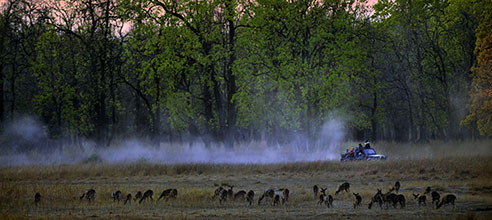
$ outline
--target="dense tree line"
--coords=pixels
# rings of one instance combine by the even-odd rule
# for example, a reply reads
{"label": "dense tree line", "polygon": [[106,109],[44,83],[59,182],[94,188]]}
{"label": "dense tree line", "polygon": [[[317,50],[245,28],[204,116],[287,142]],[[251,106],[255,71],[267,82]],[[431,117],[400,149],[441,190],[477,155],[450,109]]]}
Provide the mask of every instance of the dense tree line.
{"label": "dense tree line", "polygon": [[211,0],[207,1],[139,0],[53,0],[49,1],[7,0],[2,3],[0,18],[0,122],[4,125],[24,115],[35,115],[44,123],[48,137],[76,140],[80,137],[93,139],[102,144],[108,144],[117,137],[146,137],[156,141],[178,141],[191,137],[203,137],[207,140],[223,141],[229,144],[235,141],[272,137],[278,140],[287,140],[295,133],[316,138],[324,122],[334,118],[342,120],[347,128],[350,138],[407,141],[424,141],[432,139],[460,139],[492,134],[491,73],[491,48],[492,1],[440,0],[381,0],[370,6],[365,1],[345,0]]}

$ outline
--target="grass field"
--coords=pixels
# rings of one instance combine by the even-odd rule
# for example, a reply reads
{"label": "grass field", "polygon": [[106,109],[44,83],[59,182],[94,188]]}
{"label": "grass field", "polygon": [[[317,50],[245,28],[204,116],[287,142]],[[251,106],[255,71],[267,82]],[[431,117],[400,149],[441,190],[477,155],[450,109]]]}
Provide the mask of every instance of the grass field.
{"label": "grass field", "polygon": [[[381,145],[381,150],[390,157],[387,161],[340,162],[335,161],[290,163],[261,165],[257,164],[193,164],[163,165],[148,163],[116,164],[82,164],[47,166],[20,166],[0,168],[0,219],[85,219],[89,218],[112,219],[325,219],[329,218],[344,219],[492,219],[492,211],[478,211],[477,209],[492,208],[492,156],[489,152],[491,147],[487,143],[450,146],[436,143],[432,150],[421,146],[405,145],[396,150],[391,144]],[[378,187],[387,192],[397,179],[401,182],[400,193],[406,196],[407,205],[404,209],[392,208],[382,210],[378,207],[368,210],[367,205]],[[456,207],[449,206],[439,209],[432,208],[430,204],[419,208],[411,193],[422,193],[427,185],[438,191],[444,196],[449,193],[457,195]],[[229,201],[222,205],[212,196],[216,187],[223,184],[235,185],[234,190],[255,190],[255,203],[251,206],[242,201],[235,202]],[[256,205],[259,195],[267,188],[288,188],[291,193],[288,205],[273,207],[269,204]],[[140,204],[134,202],[126,205],[112,202],[111,192],[117,189],[121,190],[124,195],[150,189],[154,190],[154,201]],[[319,206],[312,192],[313,184],[328,188],[329,193],[335,197],[333,209]],[[168,188],[178,188],[178,196],[176,200],[164,201],[155,201],[161,192]],[[78,197],[88,188],[96,189],[96,202],[80,201]],[[351,184],[351,193],[334,194],[338,185],[346,181]],[[355,210],[352,206],[354,199],[352,192],[361,193],[363,205]],[[41,205],[37,208],[34,203],[34,195],[37,191],[42,195]],[[426,151],[425,156],[418,156],[421,151]]]}

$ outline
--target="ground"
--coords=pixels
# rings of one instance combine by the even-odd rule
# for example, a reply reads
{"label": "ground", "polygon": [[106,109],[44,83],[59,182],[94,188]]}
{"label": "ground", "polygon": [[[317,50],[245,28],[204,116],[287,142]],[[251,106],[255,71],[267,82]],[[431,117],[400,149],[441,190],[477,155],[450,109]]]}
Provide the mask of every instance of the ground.
{"label": "ground", "polygon": [[[408,158],[389,159],[385,161],[367,161],[347,162],[329,161],[262,165],[256,164],[231,165],[197,164],[165,165],[146,163],[118,164],[81,164],[49,166],[20,166],[0,168],[0,219],[80,219],[84,218],[117,219],[317,219],[321,218],[352,219],[492,219],[492,211],[485,211],[492,206],[492,155],[476,156],[457,154],[422,159]],[[378,207],[368,210],[367,205],[378,187],[386,193],[397,180],[401,182],[400,193],[406,197],[406,208],[391,208],[382,210]],[[457,196],[456,207],[447,206],[437,210],[429,204],[419,208],[411,193],[423,193],[427,185],[441,193],[441,197],[451,193]],[[221,184],[234,185],[234,191],[251,189],[255,191],[255,203],[251,206],[242,201],[233,202],[229,201],[222,205],[216,199],[212,199],[213,191]],[[283,206],[272,207],[270,203],[258,205],[257,201],[260,193],[268,188],[288,188],[291,193],[289,203]],[[154,201],[139,204],[134,202],[126,205],[112,201],[111,192],[118,189],[123,192],[123,197],[128,193],[135,195],[136,191],[154,190]],[[327,192],[335,197],[334,208],[319,207],[311,189],[314,184],[328,188]],[[176,200],[164,201],[155,201],[163,190],[169,188],[178,188],[178,196]],[[94,204],[78,200],[84,191],[90,188],[96,189],[96,198]],[[351,183],[350,193],[345,192],[335,195],[336,188],[343,182]],[[363,206],[354,209],[352,205],[355,199],[351,192],[361,193]],[[34,195],[37,191],[42,195],[41,205],[37,208],[34,203]]]}

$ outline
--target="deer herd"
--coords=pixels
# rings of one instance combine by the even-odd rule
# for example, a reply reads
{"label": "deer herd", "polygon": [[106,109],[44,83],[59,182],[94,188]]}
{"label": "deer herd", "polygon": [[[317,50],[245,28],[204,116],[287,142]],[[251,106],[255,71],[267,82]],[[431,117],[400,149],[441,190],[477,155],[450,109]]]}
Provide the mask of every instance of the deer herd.
{"label": "deer herd", "polygon": [[[368,209],[372,209],[373,205],[378,205],[380,209],[397,208],[405,208],[406,203],[406,199],[404,195],[399,193],[401,185],[397,180],[394,185],[384,194],[381,189],[376,189],[377,191],[369,200]],[[254,201],[255,193],[252,189],[247,192],[244,189],[234,193],[234,186],[226,184],[215,189],[212,199],[218,200],[219,205],[229,202],[245,202],[251,206]],[[456,196],[452,194],[448,194],[441,198],[441,195],[435,190],[428,186],[422,194],[412,194],[418,206],[427,206],[427,199],[428,195],[432,206],[438,209],[444,205],[451,204],[454,209]],[[290,191],[286,188],[275,189],[270,188],[261,193],[257,201],[258,205],[269,203],[273,206],[287,205],[289,200]],[[317,204],[329,208],[333,207],[334,197],[326,192],[328,188],[319,187],[315,184],[312,189],[315,198],[319,199]],[[139,190],[133,197],[131,193],[127,194],[123,202],[124,205],[133,201],[140,203],[150,200],[153,201],[153,191],[150,189],[143,192]],[[158,201],[162,199],[166,201],[170,199],[176,199],[178,195],[178,190],[174,188],[164,189],[156,201]],[[86,199],[90,203],[95,200],[96,191],[93,189],[88,189],[80,196],[80,200]],[[341,193],[350,193],[350,184],[344,181],[335,192],[335,196]],[[358,193],[352,193],[354,197],[353,204],[353,209],[362,206],[362,196]],[[112,191],[111,197],[113,201],[119,203],[122,199],[122,193],[120,190]],[[37,207],[41,202],[41,194],[36,192],[34,196],[34,202]]]}

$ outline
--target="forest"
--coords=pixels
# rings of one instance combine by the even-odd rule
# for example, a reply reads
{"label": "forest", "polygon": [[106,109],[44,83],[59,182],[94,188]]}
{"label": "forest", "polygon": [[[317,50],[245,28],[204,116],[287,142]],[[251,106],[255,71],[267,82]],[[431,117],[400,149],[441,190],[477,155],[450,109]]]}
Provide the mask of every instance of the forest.
{"label": "forest", "polygon": [[121,137],[134,137],[150,140],[154,143],[186,141],[195,137],[232,144],[242,141],[261,139],[288,141],[297,134],[307,137],[317,137],[325,121],[336,120],[342,121],[349,140],[381,140],[401,142],[425,142],[431,140],[460,140],[492,137],[492,0],[380,0],[376,2],[361,0],[47,0],[2,0],[0,11],[0,143],[5,144],[13,138],[8,129],[17,120],[28,117],[40,122],[47,139],[76,141],[88,138],[105,147]]}

